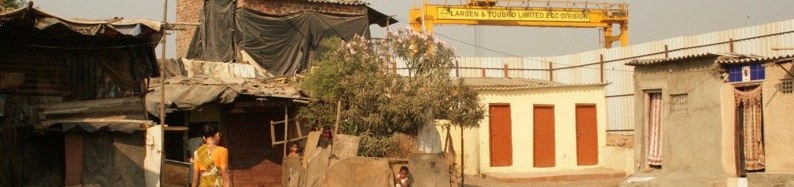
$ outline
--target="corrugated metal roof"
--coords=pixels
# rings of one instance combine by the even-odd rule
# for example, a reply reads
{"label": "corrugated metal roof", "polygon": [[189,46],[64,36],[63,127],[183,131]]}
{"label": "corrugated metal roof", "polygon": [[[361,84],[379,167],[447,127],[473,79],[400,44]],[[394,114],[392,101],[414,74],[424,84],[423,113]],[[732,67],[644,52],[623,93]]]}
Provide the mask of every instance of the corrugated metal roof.
{"label": "corrugated metal roof", "polygon": [[694,54],[675,57],[671,58],[651,59],[642,59],[632,60],[625,64],[631,66],[636,66],[651,65],[667,63],[675,61],[678,61],[686,59],[703,58],[713,57],[717,57],[715,61],[719,63],[719,62],[724,61],[734,61],[744,59],[755,59],[762,58],[762,56],[754,55],[750,54],[728,53],[701,53],[697,54]]}
{"label": "corrugated metal roof", "polygon": [[520,90],[529,89],[550,88],[573,87],[598,86],[605,86],[610,83],[592,83],[570,84],[566,84],[544,80],[535,79],[515,78],[500,78],[478,77],[474,78],[461,78],[465,84],[471,87],[476,90]]}
{"label": "corrugated metal roof", "polygon": [[369,3],[367,2],[355,0],[308,0],[308,2],[317,3],[337,4],[348,5],[369,5]]}
{"label": "corrugated metal roof", "polygon": [[718,58],[717,63],[722,64],[742,64],[758,62],[764,63],[768,62],[772,62],[777,60],[789,58],[794,58],[794,54],[788,54],[790,55],[786,55],[767,57],[756,56],[744,58],[733,58],[719,59]]}
{"label": "corrugated metal roof", "polygon": [[634,66],[638,66],[651,65],[662,64],[677,61],[687,59],[701,58],[714,57],[720,56],[719,54],[709,53],[702,53],[698,54],[694,54],[675,57],[670,58],[652,59],[642,59],[632,60],[625,64],[625,65]]}

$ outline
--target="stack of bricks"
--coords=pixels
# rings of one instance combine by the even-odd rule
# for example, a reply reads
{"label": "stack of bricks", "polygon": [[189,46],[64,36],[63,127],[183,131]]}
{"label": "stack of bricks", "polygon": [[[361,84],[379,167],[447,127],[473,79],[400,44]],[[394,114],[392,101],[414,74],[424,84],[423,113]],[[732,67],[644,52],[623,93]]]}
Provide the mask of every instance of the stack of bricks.
{"label": "stack of bricks", "polygon": [[[284,15],[298,12],[309,11],[347,15],[366,15],[368,11],[364,4],[341,4],[334,1],[322,2],[311,2],[300,0],[238,0],[237,8],[246,8],[258,11],[266,14],[275,15]],[[202,9],[204,0],[177,0],[177,22],[188,23],[198,23]],[[188,26],[187,29],[178,31],[176,41],[178,57],[184,57],[191,41],[196,27]]]}

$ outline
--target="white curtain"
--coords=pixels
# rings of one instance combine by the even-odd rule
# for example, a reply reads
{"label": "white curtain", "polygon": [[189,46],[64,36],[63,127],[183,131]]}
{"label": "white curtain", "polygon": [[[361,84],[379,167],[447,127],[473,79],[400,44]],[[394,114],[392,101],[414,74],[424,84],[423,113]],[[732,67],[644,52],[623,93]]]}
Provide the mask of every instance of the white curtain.
{"label": "white curtain", "polygon": [[646,131],[646,140],[647,162],[649,165],[660,166],[662,165],[662,93],[648,93],[649,99],[647,122]]}

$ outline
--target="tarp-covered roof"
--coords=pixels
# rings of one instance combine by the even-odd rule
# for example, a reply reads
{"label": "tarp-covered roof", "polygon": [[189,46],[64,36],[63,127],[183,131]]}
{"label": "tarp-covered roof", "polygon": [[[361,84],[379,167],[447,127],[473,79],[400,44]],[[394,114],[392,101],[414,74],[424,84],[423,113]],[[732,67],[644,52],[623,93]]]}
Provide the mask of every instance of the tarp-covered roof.
{"label": "tarp-covered roof", "polygon": [[2,32],[4,42],[8,42],[21,43],[27,45],[36,45],[44,47],[94,48],[107,47],[116,47],[135,45],[143,45],[156,46],[160,40],[161,35],[160,31],[160,22],[145,20],[140,20],[128,21],[120,19],[103,20],[73,19],[67,19],[55,16],[38,9],[29,6],[24,8],[17,9],[0,15],[0,32]]}
{"label": "tarp-covered roof", "polygon": [[[104,20],[81,20],[61,18],[30,6],[18,9],[0,15],[0,57],[12,57],[12,59],[0,59],[0,68],[6,71],[26,73],[26,79],[46,80],[33,76],[42,75],[51,75],[58,79],[66,79],[70,80],[64,85],[77,86],[81,84],[96,84],[83,79],[77,74],[66,77],[56,77],[68,72],[81,71],[87,77],[110,77],[116,85],[127,90],[141,91],[141,81],[148,77],[158,76],[159,72],[154,47],[159,43],[161,36],[159,22],[145,20],[125,21],[120,19]],[[97,72],[84,70],[99,66],[102,73],[98,76],[93,75]],[[41,72],[56,69],[55,67],[68,69],[67,72]],[[95,93],[75,93],[74,87],[71,94],[98,95]],[[44,70],[34,68],[42,66],[54,67]],[[43,90],[32,90],[29,92],[40,92]],[[93,99],[77,97],[72,99]]]}
{"label": "tarp-covered roof", "polygon": [[471,87],[476,90],[523,90],[530,89],[551,88],[574,87],[601,86],[605,86],[610,83],[592,83],[570,84],[565,84],[551,81],[535,79],[517,78],[502,78],[480,77],[467,77],[462,79],[464,84]]}
{"label": "tarp-covered roof", "polygon": [[[259,97],[265,97],[289,99],[305,99],[293,84],[279,82],[280,79],[271,79],[265,80],[241,78],[222,78],[192,77],[190,78],[179,76],[166,79],[165,90],[165,100],[166,111],[169,112],[176,110],[192,110],[209,103],[216,103],[227,104],[233,102],[239,95],[249,95]],[[152,82],[149,87],[150,92],[146,96],[146,107],[149,113],[154,114],[159,114],[160,108],[162,90],[159,82]]]}
{"label": "tarp-covered roof", "polygon": [[[90,132],[101,129],[109,129],[113,131],[132,132],[153,124],[146,114],[141,97],[135,95],[144,93],[143,80],[149,77],[157,76],[159,71],[154,50],[161,38],[159,22],[143,20],[127,21],[117,18],[106,20],[69,19],[58,17],[35,8],[31,3],[26,7],[0,14],[0,71],[21,75],[25,82],[23,86],[3,91],[15,95],[44,95],[57,96],[68,102],[61,102],[41,104],[22,101],[26,105],[35,105],[37,109],[18,109],[19,114],[26,116],[29,121],[19,123],[31,124],[40,129],[46,129],[59,124],[65,132],[79,126]],[[117,98],[129,94],[130,98]]]}

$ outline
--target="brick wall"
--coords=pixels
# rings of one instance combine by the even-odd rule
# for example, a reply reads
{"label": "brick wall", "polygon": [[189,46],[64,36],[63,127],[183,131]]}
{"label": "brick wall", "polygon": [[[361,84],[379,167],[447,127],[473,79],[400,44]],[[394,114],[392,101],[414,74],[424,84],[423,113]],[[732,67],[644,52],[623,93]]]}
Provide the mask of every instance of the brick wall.
{"label": "brick wall", "polygon": [[[176,22],[185,23],[198,23],[203,5],[204,0],[177,0],[177,9]],[[184,26],[185,30],[181,30],[177,31],[176,39],[177,59],[185,56],[189,45],[195,31],[196,26]]]}
{"label": "brick wall", "polygon": [[[352,15],[362,15],[367,14],[367,10],[366,6],[360,5],[345,5],[333,3],[315,3],[296,0],[238,0],[238,8],[244,7],[255,10],[268,14],[277,15],[281,15],[304,11],[311,11]],[[192,23],[198,23],[204,0],[177,0],[177,22]],[[177,57],[183,57],[185,56],[195,30],[195,26],[187,26],[185,30],[181,30],[177,32],[176,44],[177,48]]]}
{"label": "brick wall", "polygon": [[[232,179],[235,186],[281,186],[282,169],[281,165],[282,161],[283,150],[283,146],[271,146],[269,122],[272,121],[283,120],[283,111],[281,115],[274,112],[272,113],[251,113],[229,114],[226,123],[229,127],[227,132],[223,132],[228,140],[226,144],[229,150],[229,163],[232,170]],[[276,132],[283,132],[283,128],[276,128]]]}

